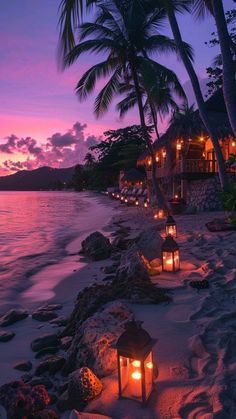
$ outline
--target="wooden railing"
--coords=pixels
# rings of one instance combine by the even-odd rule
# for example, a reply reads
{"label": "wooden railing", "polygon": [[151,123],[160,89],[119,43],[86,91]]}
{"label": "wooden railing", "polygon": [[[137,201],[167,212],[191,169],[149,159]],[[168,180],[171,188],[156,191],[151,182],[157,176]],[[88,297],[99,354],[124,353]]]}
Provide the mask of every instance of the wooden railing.
{"label": "wooden railing", "polygon": [[[177,161],[175,166],[174,168],[170,168],[166,166],[157,168],[157,177],[160,178],[178,174],[186,173],[200,173],[204,174],[211,173],[216,173],[218,172],[218,168],[217,163],[215,160],[185,159],[187,160],[181,160]],[[151,169],[147,171],[147,179],[151,180]]]}

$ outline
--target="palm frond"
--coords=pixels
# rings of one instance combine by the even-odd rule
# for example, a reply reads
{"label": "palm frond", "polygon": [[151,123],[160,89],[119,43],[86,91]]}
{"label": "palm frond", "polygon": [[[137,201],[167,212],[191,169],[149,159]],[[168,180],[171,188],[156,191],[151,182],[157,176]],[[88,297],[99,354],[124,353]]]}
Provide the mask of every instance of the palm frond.
{"label": "palm frond", "polygon": [[107,111],[110,104],[114,96],[118,91],[119,89],[119,85],[122,69],[121,67],[117,67],[115,71],[110,79],[103,88],[95,99],[94,112],[97,118],[101,116]]}

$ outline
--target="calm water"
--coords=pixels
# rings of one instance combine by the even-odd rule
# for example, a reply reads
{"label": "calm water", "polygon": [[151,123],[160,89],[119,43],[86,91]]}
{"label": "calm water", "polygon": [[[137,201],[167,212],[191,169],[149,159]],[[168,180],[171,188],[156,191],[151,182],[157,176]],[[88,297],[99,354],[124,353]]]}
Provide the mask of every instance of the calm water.
{"label": "calm water", "polygon": [[55,263],[66,254],[65,246],[88,227],[88,217],[93,206],[93,201],[85,194],[81,194],[70,192],[0,192],[0,293],[10,288],[20,289],[23,283],[22,280],[28,278],[44,266]]}

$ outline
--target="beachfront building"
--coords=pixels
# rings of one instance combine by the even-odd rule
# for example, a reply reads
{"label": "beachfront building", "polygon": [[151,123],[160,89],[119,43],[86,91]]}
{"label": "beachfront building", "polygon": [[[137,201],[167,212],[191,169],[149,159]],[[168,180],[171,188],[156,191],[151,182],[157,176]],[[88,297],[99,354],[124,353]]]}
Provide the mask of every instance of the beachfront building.
{"label": "beachfront building", "polygon": [[[201,121],[198,111],[193,112],[188,108],[185,115],[179,115],[174,121],[174,117],[172,122],[166,132],[160,139],[155,142],[157,169],[156,175],[163,190],[169,200],[177,201],[181,200],[186,202],[187,206],[199,210],[213,210],[218,209],[219,203],[216,192],[219,188],[218,169],[212,142],[207,133]],[[236,153],[236,140],[233,135],[228,119],[222,93],[220,90],[206,102],[210,118],[213,120],[218,136],[223,155],[226,163],[230,155]],[[146,171],[149,194],[153,195],[151,177],[152,164],[148,151],[138,159],[138,166],[144,166]],[[229,167],[227,169],[231,176],[235,176],[235,168]]]}
{"label": "beachfront building", "polygon": [[119,189],[121,190],[124,188],[130,189],[131,188],[140,188],[145,184],[145,180],[146,178],[144,172],[136,169],[136,168],[132,168],[126,171],[120,171],[119,178]]}

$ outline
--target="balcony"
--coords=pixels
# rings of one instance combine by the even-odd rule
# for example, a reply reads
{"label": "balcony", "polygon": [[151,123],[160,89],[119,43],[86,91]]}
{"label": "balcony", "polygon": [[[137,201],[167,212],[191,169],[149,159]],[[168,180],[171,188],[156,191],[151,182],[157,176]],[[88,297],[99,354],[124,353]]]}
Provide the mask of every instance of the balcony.
{"label": "balcony", "polygon": [[[187,159],[185,160],[178,160],[173,168],[167,166],[167,164],[163,167],[157,168],[157,177],[162,178],[170,176],[183,175],[192,175],[199,176],[204,175],[202,176],[213,174],[218,172],[218,168],[217,163],[215,160],[191,159]],[[147,172],[147,179],[151,181],[151,171],[150,168]]]}

